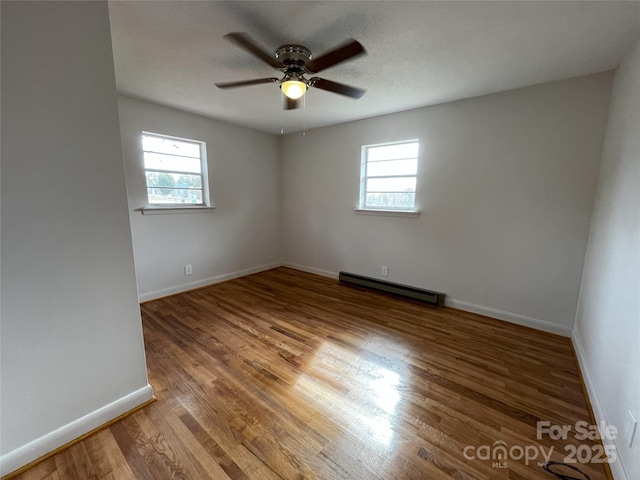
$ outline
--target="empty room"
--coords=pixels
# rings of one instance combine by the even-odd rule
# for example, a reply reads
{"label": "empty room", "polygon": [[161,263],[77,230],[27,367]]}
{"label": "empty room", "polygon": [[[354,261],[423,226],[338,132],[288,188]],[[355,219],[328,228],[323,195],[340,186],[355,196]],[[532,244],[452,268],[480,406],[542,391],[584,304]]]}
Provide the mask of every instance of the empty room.
{"label": "empty room", "polygon": [[389,479],[640,480],[640,102],[640,1],[1,1],[0,477],[4,480],[84,479],[286,479],[385,480]]}

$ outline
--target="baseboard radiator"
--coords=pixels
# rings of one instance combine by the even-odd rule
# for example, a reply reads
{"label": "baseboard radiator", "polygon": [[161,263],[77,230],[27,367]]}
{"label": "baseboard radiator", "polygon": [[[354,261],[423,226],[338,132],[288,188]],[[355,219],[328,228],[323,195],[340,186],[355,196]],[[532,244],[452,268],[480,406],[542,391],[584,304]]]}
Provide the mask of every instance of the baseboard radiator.
{"label": "baseboard radiator", "polygon": [[381,280],[346,272],[339,272],[339,280],[341,283],[359,286],[403,297],[421,301],[439,307],[444,307],[444,302],[445,294],[428,290]]}

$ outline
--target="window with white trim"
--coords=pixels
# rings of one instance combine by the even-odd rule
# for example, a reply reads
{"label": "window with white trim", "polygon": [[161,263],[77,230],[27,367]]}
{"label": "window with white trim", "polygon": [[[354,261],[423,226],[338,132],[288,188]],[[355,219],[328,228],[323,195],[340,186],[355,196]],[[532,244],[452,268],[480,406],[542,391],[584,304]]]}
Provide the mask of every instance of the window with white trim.
{"label": "window with white trim", "polygon": [[150,206],[176,207],[185,206],[208,206],[209,202],[206,154],[206,144],[202,142],[146,132],[142,132],[143,155],[147,189],[148,202]]}
{"label": "window with white trim", "polygon": [[418,160],[419,143],[416,139],[410,141],[362,146],[362,153],[360,199],[360,209],[375,210],[394,210],[411,211],[415,210],[415,200]]}

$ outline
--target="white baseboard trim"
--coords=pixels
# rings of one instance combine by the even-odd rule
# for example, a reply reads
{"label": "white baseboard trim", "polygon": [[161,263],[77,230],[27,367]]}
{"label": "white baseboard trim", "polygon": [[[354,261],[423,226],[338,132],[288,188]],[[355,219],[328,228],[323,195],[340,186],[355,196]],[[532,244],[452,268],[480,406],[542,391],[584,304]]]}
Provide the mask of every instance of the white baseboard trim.
{"label": "white baseboard trim", "polygon": [[516,324],[567,337],[571,337],[571,329],[567,327],[550,322],[498,309],[483,306],[464,301],[454,299],[449,297],[445,297],[445,305],[451,307],[466,311],[483,315]]}
{"label": "white baseboard trim", "polygon": [[318,275],[335,279],[338,279],[340,273],[320,269],[303,265],[287,262],[283,262],[282,266],[302,271],[309,273],[317,274]]}
{"label": "white baseboard trim", "polygon": [[[595,385],[591,376],[587,365],[583,347],[575,329],[571,336],[578,363],[585,385],[594,416],[596,421],[604,421],[608,426],[609,422],[607,420],[605,412],[599,399]],[[610,444],[615,451],[616,461],[609,464],[614,480],[629,480],[621,460],[614,440],[604,438],[602,441],[606,448]]]}
{"label": "white baseboard trim", "polygon": [[[546,321],[514,313],[479,305],[464,301],[454,299],[447,296],[445,298],[445,305],[451,307],[466,311],[483,315],[547,332],[556,334],[567,337],[571,337],[571,328],[559,325]],[[284,261],[283,266],[310,273],[336,279],[340,276],[338,273],[303,265]]]}
{"label": "white baseboard trim", "polygon": [[105,424],[111,420],[127,412],[152,399],[153,395],[152,386],[148,385],[135,391],[80,418],[71,422],[24,445],[5,454],[0,457],[0,477],[8,474],[22,467],[89,432]]}
{"label": "white baseboard trim", "polygon": [[184,284],[174,286],[154,291],[139,294],[139,302],[143,302],[183,292],[207,286],[237,278],[268,270],[282,266],[282,262],[274,262],[258,266],[212,277]]}

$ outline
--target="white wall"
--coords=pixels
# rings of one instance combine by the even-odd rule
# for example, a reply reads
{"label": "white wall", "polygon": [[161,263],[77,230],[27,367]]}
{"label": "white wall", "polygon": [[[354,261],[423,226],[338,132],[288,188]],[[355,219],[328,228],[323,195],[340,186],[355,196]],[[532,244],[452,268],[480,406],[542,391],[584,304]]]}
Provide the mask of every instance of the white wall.
{"label": "white wall", "polygon": [[1,316],[1,474],[5,474],[150,399],[152,394],[147,378],[128,217],[107,6],[106,2],[2,2],[2,74],[1,83],[2,109]]}
{"label": "white wall", "polygon": [[[622,431],[628,418],[628,409],[640,420],[640,39],[616,73],[613,86],[611,106],[585,262],[580,296],[573,338],[597,419],[604,419]],[[631,448],[621,434],[615,441],[620,461],[612,463],[612,469],[616,478],[640,479],[640,425]]]}
{"label": "white wall", "polygon": [[[278,266],[281,262],[279,200],[279,151],[278,138],[271,135],[130,98],[121,96],[119,100],[120,121],[125,161],[135,262],[140,299],[145,300],[209,284],[235,276]],[[214,213],[155,215],[143,215],[137,210],[147,205],[146,188],[140,136],[142,131],[146,131],[207,142],[210,190],[212,203],[216,208]],[[193,276],[183,275],[186,263],[193,265]]]}
{"label": "white wall", "polygon": [[[389,266],[388,280],[441,291],[448,295],[450,305],[569,336],[573,324],[609,100],[612,73],[603,73],[338,125],[284,137],[282,148],[282,209],[286,263],[333,273],[343,270],[380,278],[380,265]],[[361,145],[419,138],[421,145],[417,199],[420,219],[355,215],[352,208],[357,207]]]}

